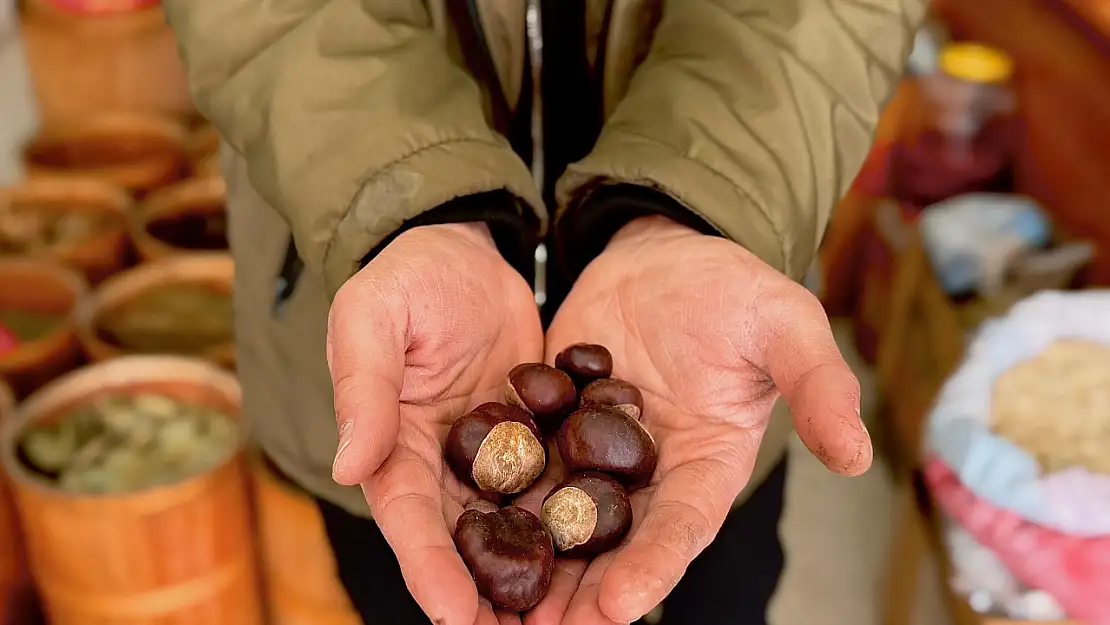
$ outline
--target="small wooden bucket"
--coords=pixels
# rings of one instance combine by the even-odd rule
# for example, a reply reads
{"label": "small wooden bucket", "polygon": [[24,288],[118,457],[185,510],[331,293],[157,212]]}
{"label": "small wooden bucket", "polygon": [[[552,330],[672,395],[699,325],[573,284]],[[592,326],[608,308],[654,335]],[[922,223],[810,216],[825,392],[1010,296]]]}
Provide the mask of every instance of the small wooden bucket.
{"label": "small wooden bucket", "polygon": [[0,189],[0,213],[7,207],[41,207],[46,210],[103,215],[112,222],[96,235],[65,247],[56,246],[47,252],[46,256],[83,272],[88,280],[95,284],[124,267],[127,259],[127,219],[132,206],[132,199],[125,190],[94,178],[62,177],[40,177],[27,180],[17,185]]}
{"label": "small wooden bucket", "polygon": [[89,288],[83,277],[73,270],[51,262],[22,258],[0,258],[0,309],[17,308],[59,316],[63,319],[53,331],[35,340],[26,341],[14,350],[0,357],[0,377],[10,384],[18,397],[25,396],[41,385],[78,365],[81,359],[81,352],[75,330],[74,312],[89,296]]}
{"label": "small wooden bucket", "polygon": [[30,424],[51,419],[103,395],[133,392],[156,392],[238,414],[241,401],[239,385],[233,375],[201,360],[164,356],[134,356],[88,366],[63,377],[32,395],[0,430],[0,458],[9,475],[25,534],[29,565],[52,625],[145,625],[149,624],[262,625],[261,603],[241,446],[209,471],[170,485],[125,494],[89,495],[62,491],[25,467],[16,451],[22,434]]}
{"label": "small wooden bucket", "polygon": [[29,176],[54,175],[78,175],[96,177],[129,190],[140,196],[181,178],[186,166],[184,127],[171,119],[134,113],[114,112],[93,114],[84,118],[55,122],[45,126],[24,146],[24,161]]}
{"label": "small wooden bucket", "polygon": [[361,617],[353,610],[345,590],[338,579],[335,562],[319,510],[311,499],[292,484],[265,458],[256,458],[252,463],[252,477],[258,513],[264,581],[273,625],[362,625]]}
{"label": "small wooden bucket", "polygon": [[[226,185],[220,176],[207,175],[190,179],[158,190],[143,201],[132,214],[129,225],[131,237],[141,258],[146,261],[156,260],[185,253],[201,251],[220,251],[228,249],[226,234]],[[214,220],[218,226],[215,230],[210,226]]]}
{"label": "small wooden bucket", "polygon": [[[128,354],[124,348],[106,339],[101,332],[99,325],[103,315],[111,312],[123,304],[149,290],[176,283],[203,283],[230,295],[234,276],[234,263],[229,253],[198,253],[181,255],[138,266],[117,274],[103,283],[76,310],[76,331],[85,352],[92,361],[102,361]],[[235,368],[235,344],[215,345],[201,355],[205,359],[228,368]]]}

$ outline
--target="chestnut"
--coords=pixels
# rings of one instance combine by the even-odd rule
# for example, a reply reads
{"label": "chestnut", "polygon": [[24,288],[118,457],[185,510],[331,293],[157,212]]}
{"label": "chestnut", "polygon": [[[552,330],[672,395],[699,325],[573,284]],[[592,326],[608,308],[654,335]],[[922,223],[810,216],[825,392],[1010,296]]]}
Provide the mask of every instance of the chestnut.
{"label": "chestnut", "polygon": [[632,507],[625,489],[609,475],[591,471],[571,475],[551,491],[544,500],[541,510],[541,519],[551,536],[556,550],[563,552],[569,557],[576,558],[589,557],[611,550],[620,543],[630,530],[632,521]]}
{"label": "chestnut", "polygon": [[546,451],[540,431],[526,412],[517,407],[490,402],[481,405],[455,421],[448,432],[445,447],[445,458],[451,469],[460,480],[485,492],[507,494],[519,493],[533,483],[543,472],[546,462]]}
{"label": "chestnut", "polygon": [[641,418],[644,404],[642,394],[638,388],[629,382],[615,378],[605,378],[593,381],[582,390],[581,397],[581,405],[608,405],[624,412],[636,420]]}
{"label": "chestnut", "polygon": [[567,373],[574,381],[579,390],[594,380],[610,377],[613,367],[613,358],[608,349],[601,345],[582,343],[576,343],[567,347],[556,356],[555,363],[556,368]]}
{"label": "chestnut", "polygon": [[486,513],[476,510],[467,510],[458,519],[453,537],[456,548],[475,581],[478,592],[493,604],[514,611],[525,611],[535,606],[545,596],[550,585],[554,564],[555,553],[552,541],[543,524],[534,514],[520,507],[510,506]]}
{"label": "chestnut", "polygon": [[571,414],[563,424],[557,435],[558,448],[567,471],[572,473],[591,470],[607,473],[626,486],[639,486],[647,483],[656,466],[657,453],[653,438],[641,424],[626,413],[609,406],[599,405],[587,405]]}
{"label": "chestnut", "polygon": [[506,402],[521,408],[530,413],[542,431],[552,431],[558,428],[567,415],[575,409],[578,400],[576,387],[572,379],[566,373],[542,363],[525,363],[517,366],[511,370],[508,376],[505,392]]}

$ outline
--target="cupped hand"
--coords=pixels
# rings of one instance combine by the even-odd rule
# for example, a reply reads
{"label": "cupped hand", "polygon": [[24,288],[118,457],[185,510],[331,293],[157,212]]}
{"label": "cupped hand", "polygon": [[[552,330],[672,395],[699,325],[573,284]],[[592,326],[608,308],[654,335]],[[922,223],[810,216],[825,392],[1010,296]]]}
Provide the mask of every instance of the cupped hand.
{"label": "cupped hand", "polygon": [[398,559],[410,592],[433,623],[448,625],[517,621],[516,615],[496,614],[478,596],[474,583],[453,545],[451,532],[464,507],[479,500],[477,492],[460,484],[444,463],[442,445],[452,422],[467,410],[485,401],[500,400],[507,371],[517,364],[542,358],[543,335],[533,294],[527,282],[501,258],[484,223],[422,226],[403,233],[343,286],[334,299],[329,318],[327,348],[340,441],[333,471],[337,482],[362,486],[372,513]]}
{"label": "cupped hand", "polygon": [[578,279],[556,316],[546,338],[548,360],[572,342],[605,344],[614,355],[615,375],[637,385],[645,396],[644,423],[657,442],[660,460],[650,486],[633,494],[635,522],[625,546],[569,571],[583,575],[577,585],[565,575],[526,621],[547,625],[561,615],[563,624],[627,623],[642,617],[668,595],[692,560],[714,539],[736,497],[749,479],[774,402],[781,392],[792,409],[794,424],[802,441],[830,470],[847,475],[861,474],[872,460],[871,442],[859,416],[860,390],[856,379],[838,351],[822,306],[810,293],[733,242],[701,234],[662,217],[646,217],[627,224]]}

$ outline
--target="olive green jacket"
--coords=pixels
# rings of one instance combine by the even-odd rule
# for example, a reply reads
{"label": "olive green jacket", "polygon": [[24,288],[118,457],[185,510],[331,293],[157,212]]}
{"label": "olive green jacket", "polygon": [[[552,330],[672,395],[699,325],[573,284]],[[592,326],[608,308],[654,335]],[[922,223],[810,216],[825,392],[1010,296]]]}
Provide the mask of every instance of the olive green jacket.
{"label": "olive green jacket", "polygon": [[[367,513],[360,492],[333,484],[329,472],[337,440],[324,347],[329,299],[375,247],[408,220],[459,196],[504,189],[519,199],[513,210],[527,212],[538,229],[546,229],[550,219],[532,171],[493,127],[494,101],[514,107],[543,79],[539,38],[529,33],[535,0],[162,0],[176,32],[198,108],[224,135],[232,245],[237,263],[236,290],[238,358],[247,415],[263,448],[283,470],[314,492],[359,513]],[[926,0],[586,0],[584,50],[597,80],[605,124],[590,154],[568,168],[557,184],[556,221],[601,185],[625,182],[664,191],[717,230],[796,279],[801,277],[813,258],[831,211],[863,163],[881,110],[897,84]],[[306,268],[282,315],[272,315],[275,276],[291,237]],[[493,67],[494,80],[476,80],[467,58],[473,44],[455,18],[461,5],[471,17]],[[780,417],[767,436],[757,472],[764,474],[783,448],[790,427]]]}

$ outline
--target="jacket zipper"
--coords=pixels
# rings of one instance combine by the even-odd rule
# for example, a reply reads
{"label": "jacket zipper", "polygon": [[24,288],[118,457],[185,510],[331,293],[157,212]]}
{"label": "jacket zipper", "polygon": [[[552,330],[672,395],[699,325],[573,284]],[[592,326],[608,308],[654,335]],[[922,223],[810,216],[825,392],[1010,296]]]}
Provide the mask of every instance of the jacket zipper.
{"label": "jacket zipper", "polygon": [[[528,47],[529,69],[531,75],[532,97],[531,123],[532,151],[531,171],[537,189],[544,190],[545,176],[543,113],[542,98],[543,42],[541,0],[527,0],[526,15],[526,31]],[[535,268],[533,288],[536,305],[541,307],[547,302],[547,284],[546,277],[548,254],[546,246],[542,241],[535,251]]]}

